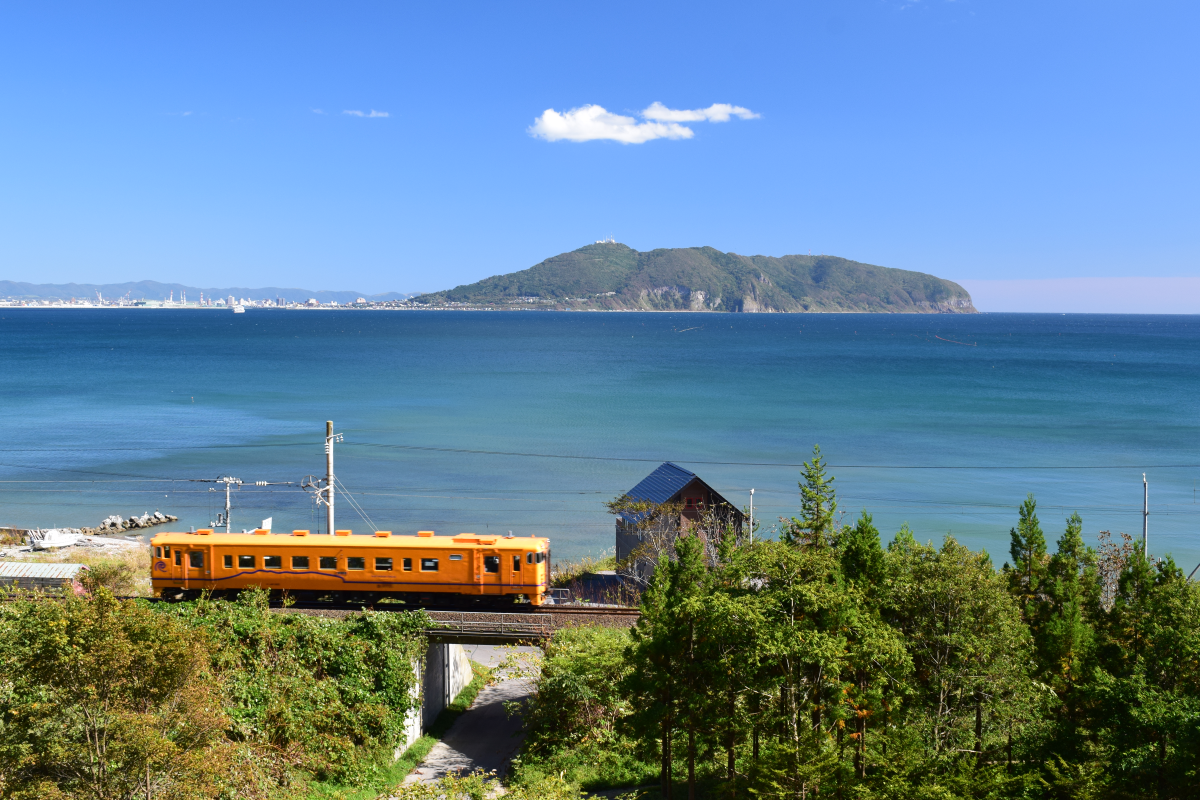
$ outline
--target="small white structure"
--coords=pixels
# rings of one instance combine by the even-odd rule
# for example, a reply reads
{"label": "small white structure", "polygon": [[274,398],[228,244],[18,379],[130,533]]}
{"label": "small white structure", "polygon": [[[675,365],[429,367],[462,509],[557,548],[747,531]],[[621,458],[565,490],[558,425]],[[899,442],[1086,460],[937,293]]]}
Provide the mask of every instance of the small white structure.
{"label": "small white structure", "polygon": [[33,550],[47,550],[62,547],[74,546],[84,539],[83,535],[79,533],[54,529],[43,531],[33,531],[29,533],[28,540]]}

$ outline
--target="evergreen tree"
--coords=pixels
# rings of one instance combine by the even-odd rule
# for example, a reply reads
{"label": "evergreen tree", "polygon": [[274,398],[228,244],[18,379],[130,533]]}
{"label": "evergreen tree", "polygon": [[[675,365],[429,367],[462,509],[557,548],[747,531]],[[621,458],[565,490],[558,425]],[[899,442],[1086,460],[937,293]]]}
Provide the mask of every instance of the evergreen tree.
{"label": "evergreen tree", "polygon": [[660,768],[661,795],[664,800],[672,800],[674,759],[673,742],[678,723],[679,691],[678,668],[679,656],[670,609],[671,562],[665,559],[658,562],[647,587],[642,593],[639,619],[630,634],[633,641],[625,655],[632,667],[625,682],[624,690],[630,701],[633,712],[625,722],[628,729],[642,744],[646,753],[657,751]]}
{"label": "evergreen tree", "polygon": [[801,498],[801,516],[788,521],[781,532],[783,540],[793,546],[823,547],[831,544],[836,532],[835,516],[837,507],[835,492],[833,485],[834,477],[826,474],[826,464],[822,459],[819,445],[814,445],[812,460],[804,462],[803,481],[799,483]]}
{"label": "evergreen tree", "polygon": [[996,755],[1011,764],[1013,733],[1032,718],[1036,708],[1029,695],[1030,638],[1016,607],[985,553],[973,553],[948,535],[940,550],[928,545],[902,546],[890,552],[888,618],[905,633],[915,669],[909,716],[920,737],[929,768],[941,771],[952,770],[966,758],[978,766],[996,760]]}
{"label": "evergreen tree", "polygon": [[1188,581],[1171,558],[1153,564],[1137,549],[1121,576],[1116,601],[1101,630],[1100,664],[1088,688],[1096,702],[1092,725],[1101,751],[1109,756],[1106,770],[1115,790],[1128,796],[1167,798],[1195,796],[1195,788],[1200,777],[1200,587]]}
{"label": "evergreen tree", "polygon": [[858,587],[867,597],[874,597],[881,588],[885,575],[885,559],[878,530],[873,524],[873,517],[864,509],[860,517],[854,526],[847,526],[840,531],[838,538],[838,545],[842,574],[852,584]]}
{"label": "evergreen tree", "polygon": [[1036,514],[1036,502],[1031,492],[1020,507],[1018,526],[1010,530],[1012,565],[1005,564],[1005,571],[1008,575],[1010,590],[1017,599],[1027,623],[1038,611],[1037,604],[1047,561],[1045,537]]}
{"label": "evergreen tree", "polygon": [[1090,671],[1091,656],[1094,648],[1094,635],[1091,616],[1098,610],[1099,577],[1095,567],[1095,552],[1084,544],[1082,536],[1082,519],[1074,512],[1067,520],[1065,531],[1058,541],[1056,553],[1049,559],[1044,584],[1047,605],[1044,619],[1037,620],[1033,632],[1037,641],[1041,667],[1049,682],[1061,694],[1071,694]]}

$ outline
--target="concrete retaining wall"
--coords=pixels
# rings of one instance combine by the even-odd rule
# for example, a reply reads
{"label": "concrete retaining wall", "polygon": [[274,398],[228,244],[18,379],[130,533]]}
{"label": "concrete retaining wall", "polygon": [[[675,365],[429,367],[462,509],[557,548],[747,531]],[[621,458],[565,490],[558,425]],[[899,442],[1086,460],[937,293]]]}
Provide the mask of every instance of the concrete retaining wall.
{"label": "concrete retaining wall", "polygon": [[421,707],[410,712],[406,722],[405,740],[395,751],[397,758],[431,726],[437,717],[472,680],[473,673],[469,659],[462,645],[443,643],[431,643],[425,655],[424,664],[415,666],[419,680],[413,691],[415,695],[419,691],[422,699]]}

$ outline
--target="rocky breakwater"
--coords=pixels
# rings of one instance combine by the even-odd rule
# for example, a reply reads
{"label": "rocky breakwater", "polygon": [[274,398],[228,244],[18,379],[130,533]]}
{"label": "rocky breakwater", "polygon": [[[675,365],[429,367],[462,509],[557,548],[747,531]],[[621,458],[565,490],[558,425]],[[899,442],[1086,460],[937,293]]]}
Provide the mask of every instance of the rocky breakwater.
{"label": "rocky breakwater", "polygon": [[92,528],[81,528],[78,532],[84,535],[107,535],[152,527],[169,522],[177,521],[178,517],[157,511],[152,513],[146,512],[141,517],[134,516],[124,519],[116,515],[111,516],[102,521],[99,526]]}

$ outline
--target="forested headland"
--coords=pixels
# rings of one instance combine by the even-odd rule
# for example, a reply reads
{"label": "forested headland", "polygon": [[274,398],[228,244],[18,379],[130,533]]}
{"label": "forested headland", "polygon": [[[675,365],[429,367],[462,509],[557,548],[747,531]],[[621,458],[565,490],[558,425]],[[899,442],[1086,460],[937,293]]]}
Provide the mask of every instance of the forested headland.
{"label": "forested headland", "polygon": [[596,310],[771,312],[976,313],[969,294],[959,284],[925,273],[870,265],[830,255],[747,256],[721,252],[711,247],[663,248],[640,252],[617,242],[599,242],[550,258],[530,268],[415,298],[414,303],[431,306],[462,305],[504,308],[530,308]]}
{"label": "forested headland", "polygon": [[1106,534],[1089,545],[1077,513],[1062,521],[1055,533],[1039,519],[1032,495],[1016,511],[1008,562],[1000,566],[947,536],[939,543],[922,542],[905,526],[885,543],[867,511],[850,524],[841,524],[833,486],[818,453],[805,469],[798,516],[783,521],[777,541],[752,541],[733,529],[702,526],[677,538],[642,594],[642,618],[631,632],[583,628],[559,633],[546,651],[529,714],[531,737],[515,771],[517,782],[557,773],[592,787],[655,784],[661,797],[898,798],[1180,798],[1196,796],[1200,782],[1200,591],[1170,558],[1148,558],[1127,539],[1117,544]]}

